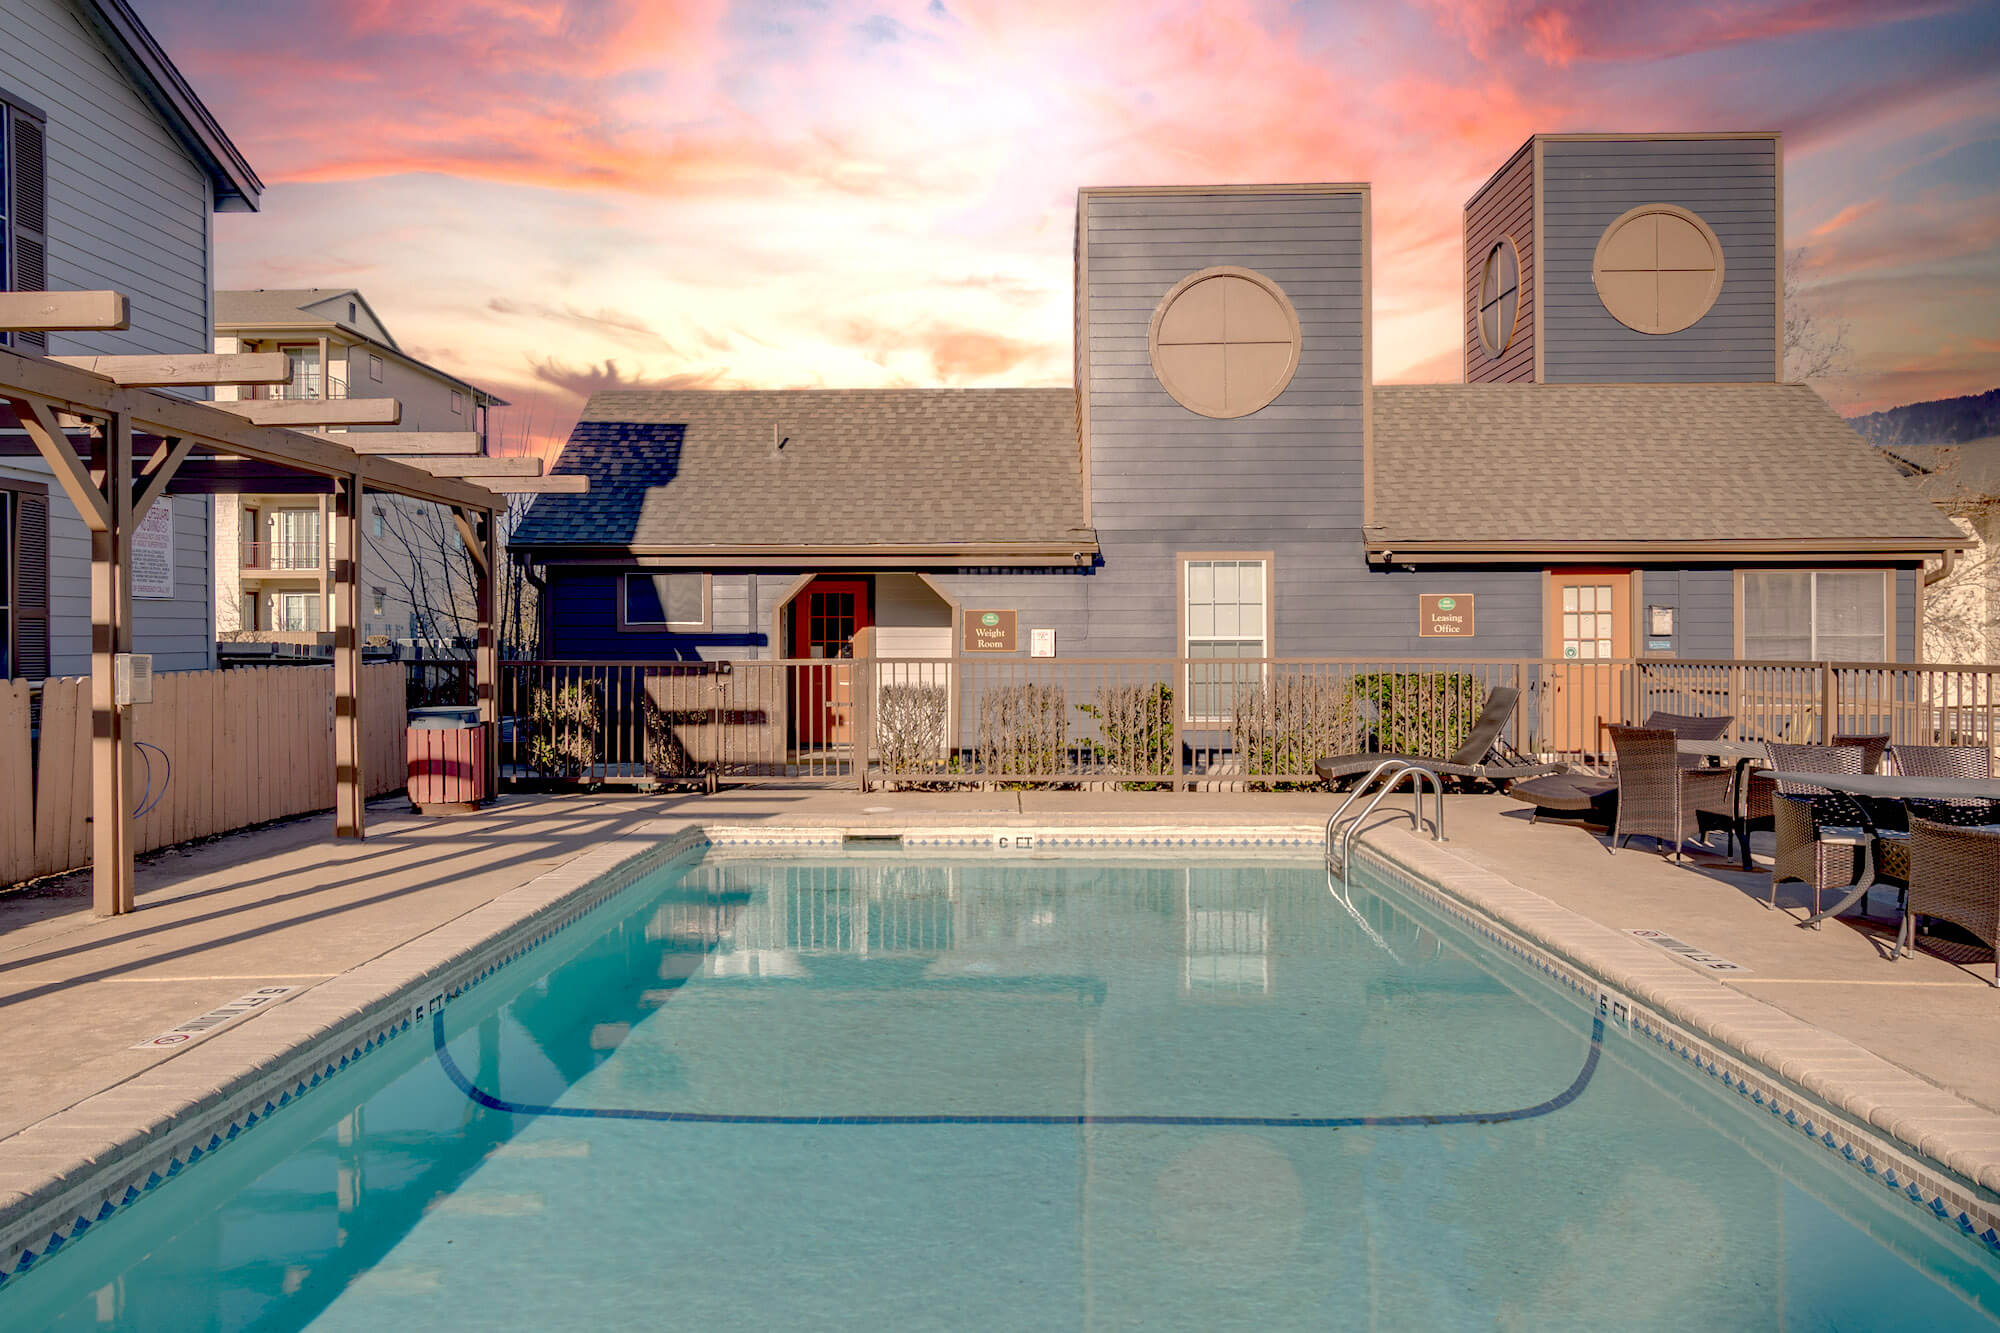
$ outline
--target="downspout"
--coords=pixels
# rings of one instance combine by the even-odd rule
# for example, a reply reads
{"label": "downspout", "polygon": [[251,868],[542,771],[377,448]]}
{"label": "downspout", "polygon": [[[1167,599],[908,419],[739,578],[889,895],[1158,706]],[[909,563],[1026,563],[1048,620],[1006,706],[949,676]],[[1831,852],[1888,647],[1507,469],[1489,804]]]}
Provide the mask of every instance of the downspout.
{"label": "downspout", "polygon": [[1950,575],[1955,567],[1958,552],[1954,549],[1946,549],[1942,555],[1942,561],[1938,569],[1925,571],[1922,581],[1924,587],[1934,586]]}

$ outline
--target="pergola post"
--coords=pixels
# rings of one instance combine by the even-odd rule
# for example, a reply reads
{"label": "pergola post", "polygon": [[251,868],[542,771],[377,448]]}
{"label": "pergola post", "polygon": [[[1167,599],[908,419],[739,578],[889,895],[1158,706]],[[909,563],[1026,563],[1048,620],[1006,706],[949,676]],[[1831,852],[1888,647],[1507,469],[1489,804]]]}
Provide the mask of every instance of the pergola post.
{"label": "pergola post", "polygon": [[490,797],[499,791],[498,678],[498,652],[495,620],[494,571],[496,519],[494,510],[454,508],[453,515],[470,558],[476,631],[473,664],[474,701],[478,705],[484,744],[484,789]]}
{"label": "pergola post", "polygon": [[93,442],[90,469],[103,488],[107,523],[90,527],[92,782],[93,909],[101,916],[134,911],[132,751],[128,719],[115,697],[115,656],[132,651],[130,553],[132,521],[132,442],[129,416],[110,412]]}
{"label": "pergola post", "polygon": [[363,770],[360,596],[362,481],[358,474],[336,478],[332,527],[333,551],[330,595],[334,641],[334,740],[336,775],[336,837],[361,839],[365,836],[365,786]]}

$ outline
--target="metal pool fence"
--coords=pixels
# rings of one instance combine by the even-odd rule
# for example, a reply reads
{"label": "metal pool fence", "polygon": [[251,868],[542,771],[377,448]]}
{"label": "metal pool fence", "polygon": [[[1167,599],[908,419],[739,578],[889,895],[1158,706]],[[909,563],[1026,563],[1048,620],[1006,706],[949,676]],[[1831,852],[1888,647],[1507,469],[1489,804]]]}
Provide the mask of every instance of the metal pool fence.
{"label": "metal pool fence", "polygon": [[[910,787],[1000,783],[1097,787],[1277,786],[1314,782],[1313,762],[1323,756],[1383,750],[1447,757],[1465,741],[1493,687],[1516,687],[1522,698],[1501,736],[1520,752],[1593,770],[1610,767],[1609,725],[1638,723],[1654,712],[1731,716],[1734,740],[1823,741],[1845,734],[1886,734],[1899,743],[1995,744],[2000,738],[2000,667],[1865,663],[1642,660],[1343,658],[1033,658],[969,655],[949,658],[859,658],[700,662],[527,661],[502,663],[499,695],[501,766],[506,781],[592,784],[777,779]],[[427,697],[446,682],[425,680]]]}

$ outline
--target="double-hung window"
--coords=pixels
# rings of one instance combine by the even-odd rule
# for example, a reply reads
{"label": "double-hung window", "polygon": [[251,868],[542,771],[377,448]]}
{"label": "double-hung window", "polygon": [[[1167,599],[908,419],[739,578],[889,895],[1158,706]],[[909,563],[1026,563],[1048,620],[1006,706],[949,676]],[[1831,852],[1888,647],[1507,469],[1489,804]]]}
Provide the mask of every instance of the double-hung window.
{"label": "double-hung window", "polygon": [[[1268,557],[1203,556],[1183,559],[1183,605],[1186,655],[1190,661],[1186,709],[1190,722],[1226,722],[1231,716],[1240,690],[1247,690],[1261,680],[1261,667],[1228,659],[1261,659],[1269,655],[1270,565]],[[1221,659],[1214,665],[1204,665],[1199,659]]]}
{"label": "double-hung window", "polygon": [[1743,656],[1751,660],[1839,661],[1888,661],[1894,656],[1890,635],[1889,574],[1886,570],[1754,570],[1741,573]]}

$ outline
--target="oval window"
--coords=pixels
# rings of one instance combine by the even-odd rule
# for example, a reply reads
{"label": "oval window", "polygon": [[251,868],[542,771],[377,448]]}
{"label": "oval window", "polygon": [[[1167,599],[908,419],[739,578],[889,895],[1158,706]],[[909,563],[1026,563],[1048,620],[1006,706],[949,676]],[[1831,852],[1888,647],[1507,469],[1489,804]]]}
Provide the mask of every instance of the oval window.
{"label": "oval window", "polygon": [[1279,287],[1266,276],[1247,269],[1229,267],[1204,270],[1188,276],[1168,292],[1154,312],[1149,333],[1149,350],[1155,375],[1171,397],[1187,409],[1212,418],[1238,418],[1260,410],[1285,390],[1297,367],[1301,346],[1300,324],[1295,309]]}
{"label": "oval window", "polygon": [[1500,357],[1513,342],[1519,311],[1520,265],[1517,250],[1511,238],[1502,238],[1488,252],[1483,269],[1480,292],[1479,331],[1482,344],[1490,356]]}
{"label": "oval window", "polygon": [[1654,204],[1632,209],[1614,221],[1601,236],[1593,260],[1593,279],[1601,301],[1611,315],[1635,331],[1657,335],[1674,333],[1696,324],[1714,305],[1724,278],[1724,256],[1716,235],[1700,216],[1674,205]]}

